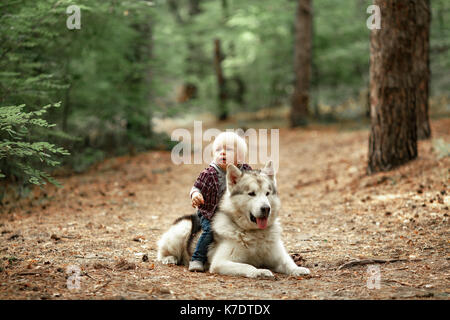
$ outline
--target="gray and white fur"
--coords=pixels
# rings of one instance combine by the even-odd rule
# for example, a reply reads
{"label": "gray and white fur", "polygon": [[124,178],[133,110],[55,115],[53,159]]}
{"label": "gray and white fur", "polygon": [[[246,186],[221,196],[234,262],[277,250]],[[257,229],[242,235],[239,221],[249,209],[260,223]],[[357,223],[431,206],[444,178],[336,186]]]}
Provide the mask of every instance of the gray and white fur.
{"label": "gray and white fur", "polygon": [[[282,230],[278,216],[281,204],[277,191],[275,174],[272,161],[269,161],[262,170],[241,171],[235,166],[230,164],[227,169],[227,189],[220,202],[217,210],[212,219],[211,224],[214,240],[208,251],[208,264],[210,272],[226,275],[241,276],[252,278],[261,277],[274,278],[272,271],[295,276],[305,275],[310,273],[309,269],[297,266],[286,250],[281,239]],[[158,241],[158,249],[157,260],[165,264],[182,264],[187,265],[189,262],[195,237],[200,229],[197,215],[180,217]]]}

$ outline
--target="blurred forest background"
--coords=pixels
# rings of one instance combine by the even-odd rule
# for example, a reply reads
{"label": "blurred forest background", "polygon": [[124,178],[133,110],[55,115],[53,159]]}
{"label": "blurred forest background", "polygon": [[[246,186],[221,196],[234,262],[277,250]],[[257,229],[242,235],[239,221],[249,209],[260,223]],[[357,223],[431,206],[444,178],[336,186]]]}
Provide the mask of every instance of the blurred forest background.
{"label": "blurred forest background", "polygon": [[[170,149],[173,144],[167,134],[154,131],[154,120],[169,117],[184,117],[207,113],[223,119],[240,112],[253,113],[274,110],[281,113],[289,109],[295,79],[294,60],[295,16],[297,0],[161,0],[145,1],[93,0],[61,1],[3,0],[0,5],[0,171],[3,181],[11,181],[20,186],[20,193],[26,193],[28,184],[58,183],[49,176],[50,168],[58,167],[79,172],[107,157],[153,149]],[[368,106],[370,31],[366,26],[367,8],[373,2],[362,0],[313,0],[313,11],[310,116],[312,122],[355,121],[369,125]],[[450,2],[443,0],[431,0],[432,14],[430,44],[430,118],[449,116],[450,60]],[[81,29],[68,30],[66,24],[69,15],[66,10],[72,4],[81,8]],[[221,92],[220,82],[226,83],[226,92]]]}

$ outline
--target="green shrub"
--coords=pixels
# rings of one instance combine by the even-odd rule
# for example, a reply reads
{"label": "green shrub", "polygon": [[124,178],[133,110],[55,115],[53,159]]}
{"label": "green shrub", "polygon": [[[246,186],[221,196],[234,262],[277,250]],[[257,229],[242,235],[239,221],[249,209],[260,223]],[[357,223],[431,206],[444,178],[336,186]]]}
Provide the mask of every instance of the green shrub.
{"label": "green shrub", "polygon": [[36,140],[36,132],[43,129],[48,129],[54,126],[41,117],[52,107],[58,108],[60,103],[47,105],[36,111],[24,112],[25,105],[0,107],[0,178],[8,178],[12,180],[17,180],[23,183],[29,183],[38,185],[45,184],[47,181],[58,186],[58,182],[49,175],[44,169],[57,166],[61,163],[55,157],[69,154],[66,150],[49,142]]}

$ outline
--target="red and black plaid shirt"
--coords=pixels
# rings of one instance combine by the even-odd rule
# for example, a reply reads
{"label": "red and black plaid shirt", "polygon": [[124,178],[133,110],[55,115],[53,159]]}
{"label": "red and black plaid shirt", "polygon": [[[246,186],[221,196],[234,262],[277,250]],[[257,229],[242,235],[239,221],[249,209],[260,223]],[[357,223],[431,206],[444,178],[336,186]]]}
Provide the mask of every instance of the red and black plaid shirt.
{"label": "red and black plaid shirt", "polygon": [[[213,166],[209,166],[202,171],[193,186],[199,189],[204,199],[204,203],[199,206],[198,209],[205,218],[210,219],[214,214],[217,208],[219,202],[223,194],[219,194],[219,185],[218,174],[216,170]],[[244,163],[240,167],[241,170],[253,170],[249,165]]]}

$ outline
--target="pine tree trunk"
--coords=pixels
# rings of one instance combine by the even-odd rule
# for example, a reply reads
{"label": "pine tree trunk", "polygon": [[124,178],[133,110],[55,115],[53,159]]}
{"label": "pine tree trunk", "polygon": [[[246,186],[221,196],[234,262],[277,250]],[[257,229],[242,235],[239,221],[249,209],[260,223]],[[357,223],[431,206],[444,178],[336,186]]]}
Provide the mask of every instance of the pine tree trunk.
{"label": "pine tree trunk", "polygon": [[416,9],[417,19],[417,27],[418,29],[415,42],[416,49],[414,65],[416,69],[417,83],[416,87],[417,127],[417,135],[418,139],[427,139],[431,137],[431,132],[428,113],[429,105],[428,101],[429,97],[429,84],[430,78],[429,55],[430,29],[431,14],[430,1],[428,0],[418,0]]}
{"label": "pine tree trunk", "polygon": [[200,2],[200,0],[189,0],[189,9],[188,11],[190,16],[192,17],[201,13]]}
{"label": "pine tree trunk", "polygon": [[218,100],[219,120],[223,121],[224,120],[228,119],[228,112],[226,104],[227,95],[226,92],[226,80],[223,73],[222,66],[222,61],[224,58],[223,54],[221,50],[221,46],[220,39],[214,39],[214,62],[217,81],[218,89]]}
{"label": "pine tree trunk", "polygon": [[415,80],[413,67],[414,55],[414,44],[416,33],[416,9],[414,1],[395,1],[375,0],[374,4],[379,6],[381,10],[381,29],[373,29],[371,33],[370,66],[371,131],[369,139],[368,173],[390,170],[417,157],[416,102]]}
{"label": "pine tree trunk", "polygon": [[223,15],[224,18],[227,19],[229,15],[228,5],[228,1],[226,0],[221,0],[221,4]]}
{"label": "pine tree trunk", "polygon": [[69,113],[71,108],[70,107],[71,102],[70,101],[70,93],[71,87],[69,84],[69,86],[65,91],[65,100],[63,105],[62,122],[62,131],[66,133],[68,132],[68,121]]}
{"label": "pine tree trunk", "polygon": [[70,59],[68,58],[65,63],[65,80],[67,84],[69,84],[68,88],[65,91],[65,97],[62,112],[62,131],[66,133],[67,133],[68,129],[68,119],[71,109],[70,93],[71,89],[71,82],[72,82],[69,75],[70,75]]}
{"label": "pine tree trunk", "polygon": [[292,127],[306,125],[307,121],[309,101],[309,94],[311,74],[311,61],[312,39],[312,9],[311,0],[298,0],[298,4],[296,14],[296,27],[294,55],[295,81],[294,91],[291,100],[291,107],[290,122]]}

